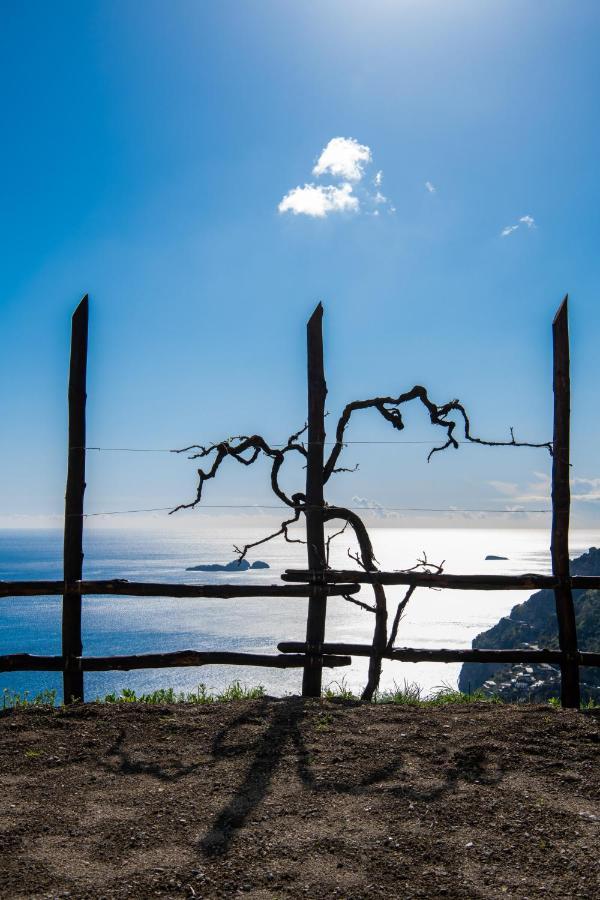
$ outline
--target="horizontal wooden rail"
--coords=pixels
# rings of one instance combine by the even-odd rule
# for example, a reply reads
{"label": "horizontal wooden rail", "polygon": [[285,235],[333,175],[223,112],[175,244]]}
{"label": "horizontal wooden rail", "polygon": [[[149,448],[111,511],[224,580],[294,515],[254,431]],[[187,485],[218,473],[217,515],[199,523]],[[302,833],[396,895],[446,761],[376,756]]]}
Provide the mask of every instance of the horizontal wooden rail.
{"label": "horizontal wooden rail", "polygon": [[[561,580],[555,576],[528,573],[519,575],[494,575],[478,574],[474,575],[438,574],[429,574],[414,572],[368,572],[356,570],[327,570],[324,576],[328,585],[344,582],[362,584],[402,585],[446,589],[475,590],[553,589],[563,583],[574,589],[600,589],[600,576],[572,576]],[[288,570],[280,577],[287,582],[304,582],[310,584],[319,577],[308,570]]]}
{"label": "horizontal wooden rail", "polygon": [[[120,579],[102,581],[80,581],[68,587],[84,595],[103,595],[192,598],[218,598],[225,599],[239,597],[310,597],[310,586],[300,585],[277,585],[193,584],[132,582]],[[65,581],[0,581],[0,597],[64,595]],[[355,583],[346,585],[328,586],[327,591],[330,596],[357,593],[361,587]]]}
{"label": "horizontal wooden rail", "polygon": [[[561,650],[539,649],[510,649],[506,650],[490,649],[463,649],[459,650],[443,649],[399,648],[383,652],[383,658],[405,662],[456,662],[467,663],[548,663],[558,665],[562,659]],[[372,645],[324,642],[320,648],[324,654],[341,654],[349,656],[357,656],[370,657],[373,652]],[[308,650],[305,642],[280,642],[277,649],[283,653],[303,653]],[[579,666],[600,666],[600,653],[578,652]]]}
{"label": "horizontal wooden rail", "polygon": [[[81,657],[71,660],[69,669],[86,672],[97,671],[127,671],[137,669],[183,667],[227,664],[275,668],[300,668],[306,665],[306,655],[275,655],[232,652],[183,650],[174,652],[121,656],[97,657]],[[40,656],[29,654],[0,655],[0,671],[6,672],[25,671],[64,671],[65,662],[62,656]],[[352,660],[348,657],[327,655],[322,657],[322,665],[331,668],[350,665]]]}

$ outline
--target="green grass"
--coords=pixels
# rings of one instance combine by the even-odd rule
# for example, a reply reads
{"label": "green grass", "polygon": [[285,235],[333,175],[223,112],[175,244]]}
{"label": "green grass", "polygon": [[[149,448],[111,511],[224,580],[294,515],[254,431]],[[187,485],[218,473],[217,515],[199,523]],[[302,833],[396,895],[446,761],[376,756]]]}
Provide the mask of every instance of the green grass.
{"label": "green grass", "polygon": [[460,691],[449,685],[444,683],[436,688],[429,695],[424,695],[421,687],[417,683],[404,681],[403,685],[394,684],[394,688],[379,692],[374,701],[383,704],[394,704],[424,707],[431,707],[480,702],[496,703],[501,702],[498,697],[489,697],[480,691],[468,694]]}
{"label": "green grass", "polygon": [[375,696],[375,702],[381,704],[407,705],[410,706],[422,706],[426,701],[422,689],[417,683],[405,681],[401,686],[395,682],[393,688],[378,692]]}
{"label": "green grass", "polygon": [[147,693],[137,694],[134,690],[125,688],[118,694],[114,693],[108,694],[101,698],[96,698],[96,702],[105,703],[142,703],[152,705],[183,704],[202,705],[218,702],[229,702],[237,700],[248,700],[259,699],[265,695],[265,688],[261,685],[251,687],[242,685],[239,681],[235,681],[219,693],[211,694],[204,683],[199,684],[193,692],[175,691],[172,687],[160,689]]}
{"label": "green grass", "polygon": [[431,705],[445,705],[457,703],[471,703],[475,702],[502,703],[502,700],[497,695],[489,696],[479,689],[472,693],[465,693],[443,683],[441,686],[437,687],[431,695],[427,698],[426,702]]}
{"label": "green grass", "polygon": [[[403,705],[419,707],[426,706],[441,706],[456,703],[489,702],[502,702],[496,697],[490,698],[480,691],[470,694],[463,693],[446,684],[439,686],[431,694],[425,695],[420,685],[414,682],[405,681],[402,685],[395,683],[393,687],[379,692],[375,695],[373,702],[377,704],[384,704]],[[333,681],[323,691],[323,698],[330,700],[340,699],[358,701],[359,697],[353,693],[347,685],[346,680],[342,678],[341,682]]]}
{"label": "green grass", "polygon": [[[171,687],[159,689],[148,693],[137,694],[134,689],[124,688],[118,693],[114,692],[96,698],[95,703],[121,704],[130,703],[142,703],[152,705],[162,705],[183,703],[201,705],[218,702],[229,702],[237,700],[249,700],[258,699],[266,695],[263,685],[247,686],[236,680],[221,692],[210,693],[205,684],[201,683],[193,692],[177,691]],[[35,707],[53,707],[57,705],[56,700],[57,692],[53,690],[45,690],[32,696],[27,690],[21,693],[6,689],[2,690],[2,710]]]}
{"label": "green grass", "polygon": [[[118,704],[137,703],[152,705],[186,704],[201,705],[223,702],[260,699],[265,696],[265,689],[262,685],[252,686],[243,685],[240,681],[235,681],[220,692],[211,693],[203,682],[192,692],[178,691],[171,687],[158,689],[148,693],[137,694],[134,689],[124,688],[119,692],[112,692],[95,699],[96,703]],[[479,702],[502,703],[500,697],[484,695],[480,690],[470,694],[461,692],[447,684],[442,684],[427,696],[417,683],[405,681],[402,685],[394,683],[394,687],[378,692],[374,698],[373,703],[422,707],[430,707]],[[56,707],[57,690],[48,690],[32,695],[27,691],[20,693],[6,688],[2,690],[0,709],[4,710],[37,707]],[[323,689],[322,699],[359,701],[360,697],[347,686],[346,678],[339,681],[332,681]],[[581,702],[581,710],[600,709],[600,703],[592,699]],[[560,699],[554,696],[548,702],[551,707],[560,709]]]}
{"label": "green grass", "polygon": [[[600,703],[593,698],[589,698],[581,701],[580,706],[580,710],[589,710],[596,709],[600,708]],[[549,705],[557,709],[561,708],[560,699],[559,697],[553,697],[548,700]]]}

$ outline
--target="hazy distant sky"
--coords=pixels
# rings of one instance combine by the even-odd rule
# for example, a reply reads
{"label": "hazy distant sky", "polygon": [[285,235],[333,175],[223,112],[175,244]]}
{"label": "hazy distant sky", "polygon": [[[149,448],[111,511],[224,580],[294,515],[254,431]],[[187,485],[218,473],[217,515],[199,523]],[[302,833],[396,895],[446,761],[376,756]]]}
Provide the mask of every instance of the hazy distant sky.
{"label": "hazy distant sky", "polygon": [[[470,411],[475,434],[503,438],[511,425],[523,440],[551,438],[550,324],[563,294],[570,292],[573,366],[573,468],[576,524],[600,522],[600,365],[600,126],[600,4],[591,2],[398,0],[291,2],[12,2],[0,0],[0,260],[0,523],[41,523],[62,511],[66,439],[66,384],[70,314],[83,293],[90,293],[89,445],[166,448],[258,430],[277,443],[302,424],[305,414],[305,323],[318,299],[325,304],[329,426],[345,401],[426,384],[438,403],[459,396]],[[426,462],[427,445],[359,444],[348,447],[345,460],[361,469],[331,482],[330,500],[396,507],[546,508],[549,455],[543,451],[462,447]],[[87,508],[91,511],[163,506],[191,498],[195,487],[194,463],[164,454],[89,454]],[[206,489],[206,504],[271,502],[265,471],[232,466]],[[370,414],[357,419],[350,440],[426,440],[432,429],[415,413],[401,436]],[[390,522],[461,522],[462,516],[407,514]],[[304,472],[297,467],[287,482],[301,489]],[[526,515],[513,523],[543,524],[548,518]],[[502,520],[488,516],[474,521],[496,525]]]}

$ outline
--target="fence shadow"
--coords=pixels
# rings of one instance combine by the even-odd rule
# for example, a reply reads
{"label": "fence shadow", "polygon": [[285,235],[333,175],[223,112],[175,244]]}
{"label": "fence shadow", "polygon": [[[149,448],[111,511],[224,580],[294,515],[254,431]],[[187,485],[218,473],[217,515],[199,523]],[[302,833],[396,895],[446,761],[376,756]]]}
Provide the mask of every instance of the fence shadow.
{"label": "fence shadow", "polygon": [[[305,715],[305,706],[301,698],[295,697],[276,702],[264,700],[251,711],[253,716],[265,715],[270,706],[273,711],[267,727],[256,743],[253,759],[242,782],[232,797],[217,815],[207,833],[200,843],[201,849],[210,856],[226,852],[233,836],[244,824],[247,818],[263,800],[288,744],[292,743],[297,755],[297,772],[303,784],[312,785],[315,780],[308,761],[309,757],[300,725]],[[217,759],[232,756],[232,749],[225,741],[250,718],[248,712],[244,712],[234,719],[218,732],[213,742],[212,753]]]}
{"label": "fence shadow", "polygon": [[302,785],[314,794],[336,793],[359,796],[395,777],[400,782],[383,789],[388,795],[421,802],[429,802],[457,792],[461,781],[495,784],[503,778],[501,770],[488,771],[489,753],[479,748],[467,745],[457,753],[439,773],[439,781],[437,785],[419,786],[408,776],[403,752],[398,752],[393,759],[378,765],[360,777],[316,778],[310,763],[310,752],[307,747],[303,728],[308,708],[303,698],[295,697],[273,702],[272,698],[239,715],[218,732],[213,742],[212,754],[218,760],[249,752],[247,740],[232,743],[238,729],[243,725],[270,714],[266,728],[254,743],[253,757],[243,779],[230,798],[214,818],[200,844],[201,850],[208,856],[226,854],[235,836],[264,799],[285,753],[291,744],[296,753],[296,773]]}

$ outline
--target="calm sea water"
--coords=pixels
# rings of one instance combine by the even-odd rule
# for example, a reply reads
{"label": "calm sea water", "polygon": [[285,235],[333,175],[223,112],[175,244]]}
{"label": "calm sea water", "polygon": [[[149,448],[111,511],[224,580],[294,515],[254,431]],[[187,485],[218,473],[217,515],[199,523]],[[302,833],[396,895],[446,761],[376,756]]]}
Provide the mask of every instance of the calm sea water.
{"label": "calm sea water", "polygon": [[[83,604],[84,653],[88,655],[127,654],[185,649],[275,652],[279,640],[305,640],[306,600],[293,599],[251,599],[213,600],[197,599],[86,597]],[[207,562],[229,562],[235,537],[230,530],[203,532],[120,531],[99,529],[86,532],[84,576],[90,579],[119,578],[154,581],[277,583],[284,568],[305,566],[305,547],[284,542],[267,544],[255,557],[268,561],[272,568],[236,574],[185,572],[187,566]],[[372,533],[376,554],[382,569],[410,567],[424,550],[434,563],[445,559],[446,573],[512,573],[549,570],[549,537],[546,531],[530,530],[373,528]],[[435,591],[420,589],[413,596],[399,631],[397,646],[468,647],[476,634],[492,625],[530,592]],[[191,691],[200,681],[217,690],[237,679],[248,684],[262,683],[272,695],[300,692],[301,671],[218,666],[212,667],[87,674],[85,686],[87,699],[127,686],[143,691],[168,686]],[[19,652],[57,655],[60,651],[60,598],[44,597],[0,600],[0,654]],[[59,530],[0,531],[0,579],[61,579],[62,534]],[[339,598],[329,600],[326,637],[330,640],[370,642],[374,617]],[[385,688],[405,680],[418,682],[427,693],[444,682],[456,686],[459,664],[407,664],[386,662],[381,685]],[[0,688],[35,692],[43,688],[61,689],[61,677],[55,673],[0,673]],[[367,660],[356,660],[350,668],[324,671],[324,683],[344,677],[348,686],[358,691],[366,679]],[[599,532],[572,531],[571,556],[599,543]],[[348,540],[343,535],[332,547],[332,565],[346,568]],[[404,589],[390,587],[387,598],[392,612]],[[263,536],[264,531],[244,527],[245,541]],[[489,553],[508,557],[507,561],[483,561]],[[370,591],[365,585],[361,594],[368,601]]]}

